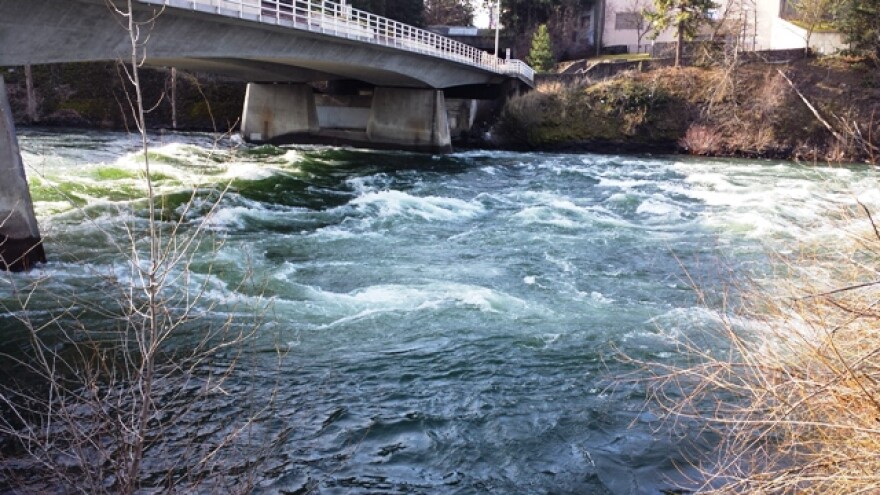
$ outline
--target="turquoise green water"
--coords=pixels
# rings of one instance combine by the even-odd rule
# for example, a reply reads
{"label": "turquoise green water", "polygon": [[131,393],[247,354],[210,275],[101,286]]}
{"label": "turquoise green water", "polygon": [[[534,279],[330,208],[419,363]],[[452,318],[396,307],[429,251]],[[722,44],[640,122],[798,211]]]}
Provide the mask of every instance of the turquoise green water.
{"label": "turquoise green water", "polygon": [[[204,247],[194,261],[194,277],[209,288],[206,302],[239,302],[243,308],[265,297],[270,308],[257,336],[257,350],[239,379],[259,396],[276,394],[276,407],[259,432],[276,448],[258,475],[258,493],[308,493],[657,493],[683,479],[677,467],[707,446],[690,431],[671,433],[645,405],[641,385],[611,385],[612,378],[635,371],[615,359],[622,352],[643,360],[669,362],[680,358],[675,343],[718,321],[712,309],[699,305],[684,270],[710,294],[726,291],[731,277],[762,276],[768,250],[790,250],[797,242],[836,238],[830,227],[836,209],[856,201],[880,205],[877,179],[867,168],[808,168],[796,164],[644,157],[471,151],[442,156],[316,148],[254,148],[201,135],[153,136],[152,157],[163,211],[192,229],[203,221],[215,250]],[[41,278],[49,287],[100,302],[102,282],[131,277],[117,246],[128,242],[125,225],[143,225],[145,208],[136,140],[124,134],[28,131],[20,139],[50,260],[42,270],[15,276],[18,283]],[[32,311],[52,311],[52,301],[34,301]],[[207,206],[228,184],[229,188],[216,211]],[[185,208],[194,187],[198,192],[195,208]],[[285,350],[280,365],[269,349]],[[210,317],[227,317],[221,304]],[[242,277],[257,283],[237,288]]]}

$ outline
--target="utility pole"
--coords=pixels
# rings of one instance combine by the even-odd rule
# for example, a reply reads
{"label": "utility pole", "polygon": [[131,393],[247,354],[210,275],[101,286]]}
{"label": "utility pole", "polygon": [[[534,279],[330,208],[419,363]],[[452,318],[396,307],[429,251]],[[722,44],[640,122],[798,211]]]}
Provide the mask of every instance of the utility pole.
{"label": "utility pole", "polygon": [[501,4],[501,0],[498,0],[496,5],[495,22],[495,48],[494,53],[496,58],[500,57],[499,56],[499,49],[500,27]]}

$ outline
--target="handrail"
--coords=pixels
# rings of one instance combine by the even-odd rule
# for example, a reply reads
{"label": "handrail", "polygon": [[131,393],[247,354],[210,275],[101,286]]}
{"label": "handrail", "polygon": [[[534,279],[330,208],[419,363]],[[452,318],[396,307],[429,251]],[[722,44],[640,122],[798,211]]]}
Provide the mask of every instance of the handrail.
{"label": "handrail", "polygon": [[535,71],[522,61],[501,59],[481,50],[438,34],[354,8],[349,5],[326,0],[137,0],[143,3],[193,10],[335,36],[437,57],[477,67],[501,74],[524,77],[529,82],[533,81]]}

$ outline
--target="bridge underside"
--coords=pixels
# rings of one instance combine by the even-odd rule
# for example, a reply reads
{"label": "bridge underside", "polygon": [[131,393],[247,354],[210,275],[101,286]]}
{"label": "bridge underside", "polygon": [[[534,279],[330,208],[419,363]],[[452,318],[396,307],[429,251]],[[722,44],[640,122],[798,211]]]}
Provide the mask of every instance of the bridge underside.
{"label": "bridge underside", "polygon": [[[358,79],[377,86],[439,89],[465,85],[502,84],[508,77],[481,68],[420,53],[322,34],[218,15],[167,8],[149,28],[146,64],[221,74],[251,82],[311,82],[338,79]],[[103,0],[0,0],[0,66],[117,60],[129,60],[131,51],[127,33]],[[141,18],[147,18],[159,9],[150,5],[136,4]]]}
{"label": "bridge underside", "polygon": [[[218,74],[251,83],[243,118],[243,134],[247,140],[276,142],[295,139],[325,139],[369,145],[433,151],[448,151],[450,135],[468,128],[473,119],[473,106],[454,101],[448,106],[446,99],[497,98],[503,87],[519,81],[479,67],[398,48],[250,20],[169,7],[153,22],[145,25],[147,65]],[[131,51],[129,35],[104,0],[0,0],[0,66],[117,60],[130,60]],[[359,80],[371,97],[368,104],[361,99],[316,100],[306,83]],[[137,18],[149,19],[159,11],[159,7],[136,2]]]}

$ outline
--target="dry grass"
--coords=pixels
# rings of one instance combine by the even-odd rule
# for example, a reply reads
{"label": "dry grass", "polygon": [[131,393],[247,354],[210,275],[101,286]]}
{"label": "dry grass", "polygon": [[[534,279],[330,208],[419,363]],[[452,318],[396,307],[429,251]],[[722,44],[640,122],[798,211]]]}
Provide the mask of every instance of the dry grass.
{"label": "dry grass", "polygon": [[715,128],[704,125],[694,124],[689,127],[685,135],[679,142],[680,146],[691,154],[704,156],[717,154],[721,152],[722,138],[720,134]]}
{"label": "dry grass", "polygon": [[652,399],[662,406],[673,420],[702,424],[722,439],[712,461],[704,465],[703,491],[711,493],[800,494],[851,494],[880,492],[880,281],[878,274],[880,231],[864,206],[859,217],[844,218],[840,232],[845,234],[839,243],[802,246],[798,253],[780,258],[774,282],[751,291],[737,316],[722,317],[723,348],[711,350],[693,340],[681,344],[693,361],[682,367],[650,365],[654,374]]}

